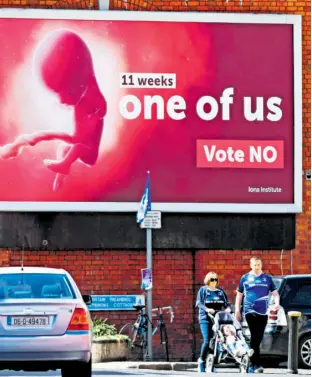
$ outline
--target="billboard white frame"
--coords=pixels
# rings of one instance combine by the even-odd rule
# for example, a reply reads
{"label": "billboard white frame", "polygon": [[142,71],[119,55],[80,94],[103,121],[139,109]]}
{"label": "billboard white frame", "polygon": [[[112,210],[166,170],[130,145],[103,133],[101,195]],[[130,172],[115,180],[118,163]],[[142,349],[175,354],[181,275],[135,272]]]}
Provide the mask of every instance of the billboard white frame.
{"label": "billboard white frame", "polygon": [[[0,12],[0,18],[42,19],[59,20],[97,20],[120,21],[141,21],[176,22],[223,23],[275,24],[288,24],[293,26],[293,42],[294,112],[294,202],[282,204],[272,203],[164,203],[157,202],[153,204],[153,209],[165,212],[207,213],[302,213],[302,79],[302,38],[301,15],[295,15],[221,13],[177,12],[156,12],[112,11],[69,10],[23,9],[2,8]],[[137,202],[0,202],[0,211],[25,211],[86,212],[136,212],[138,208],[140,197]]]}

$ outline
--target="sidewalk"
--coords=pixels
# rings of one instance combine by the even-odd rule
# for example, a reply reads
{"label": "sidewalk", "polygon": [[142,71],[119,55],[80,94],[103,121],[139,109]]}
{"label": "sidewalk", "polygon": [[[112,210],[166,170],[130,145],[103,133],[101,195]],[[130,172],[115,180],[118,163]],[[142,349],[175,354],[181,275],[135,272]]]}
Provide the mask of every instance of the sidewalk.
{"label": "sidewalk", "polygon": [[147,362],[121,361],[118,362],[94,363],[93,366],[94,369],[134,369],[141,369],[164,370],[186,371],[190,369],[197,369],[197,362]]}
{"label": "sidewalk", "polygon": [[[160,370],[167,371],[184,371],[197,372],[197,362],[145,362],[123,361],[114,362],[98,363],[93,364],[93,369],[121,370],[130,369]],[[288,375],[290,376],[292,374],[288,374],[286,368],[265,368],[265,374]],[[299,369],[298,372],[299,375],[311,375],[311,370],[307,369]],[[221,368],[218,370],[223,370]]]}

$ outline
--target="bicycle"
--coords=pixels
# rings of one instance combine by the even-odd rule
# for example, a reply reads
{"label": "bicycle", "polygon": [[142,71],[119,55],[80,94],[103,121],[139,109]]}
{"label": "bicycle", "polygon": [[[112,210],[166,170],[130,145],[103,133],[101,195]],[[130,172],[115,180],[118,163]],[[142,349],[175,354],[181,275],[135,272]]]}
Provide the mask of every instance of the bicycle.
{"label": "bicycle", "polygon": [[157,325],[153,326],[152,322],[144,310],[145,306],[143,305],[133,305],[134,309],[136,309],[139,313],[137,319],[135,323],[129,323],[123,326],[120,331],[119,334],[128,336],[130,338],[131,348],[131,352],[135,360],[142,360],[146,361],[149,357],[148,353],[147,330],[149,321],[152,325],[152,337],[156,334],[159,329],[160,333],[160,342],[163,346],[165,359],[169,362],[168,337],[165,322],[164,323],[163,311],[167,311],[170,315],[170,323],[173,323],[174,313],[171,306],[153,308],[152,312],[157,312],[156,314],[152,314],[153,317],[158,317]]}

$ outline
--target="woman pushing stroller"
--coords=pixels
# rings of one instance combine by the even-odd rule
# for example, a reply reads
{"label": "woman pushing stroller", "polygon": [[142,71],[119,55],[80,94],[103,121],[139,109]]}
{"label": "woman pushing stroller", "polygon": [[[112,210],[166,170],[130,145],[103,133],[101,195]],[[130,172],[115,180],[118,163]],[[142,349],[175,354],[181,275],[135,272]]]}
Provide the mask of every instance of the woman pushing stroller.
{"label": "woman pushing stroller", "polygon": [[206,359],[209,352],[209,342],[212,336],[213,316],[217,311],[224,310],[230,312],[231,310],[228,303],[227,297],[225,293],[221,288],[217,286],[219,281],[217,273],[211,271],[204,277],[204,286],[200,287],[197,296],[196,305],[199,309],[199,323],[203,338],[203,343],[201,349],[200,356],[198,360],[198,372],[205,372]]}
{"label": "woman pushing stroller", "polygon": [[[254,351],[247,346],[241,330],[241,326],[231,314],[231,310],[225,293],[218,285],[219,280],[216,272],[211,271],[205,276],[204,283],[205,285],[200,288],[197,295],[196,305],[199,309],[199,323],[203,338],[203,343],[201,349],[200,356],[198,360],[198,372],[206,372],[206,364],[207,358],[210,348],[212,348],[209,357],[213,360],[219,360],[219,362],[229,356],[233,358],[242,371],[248,369],[249,359],[252,355]],[[213,365],[209,362],[210,368],[213,370]]]}

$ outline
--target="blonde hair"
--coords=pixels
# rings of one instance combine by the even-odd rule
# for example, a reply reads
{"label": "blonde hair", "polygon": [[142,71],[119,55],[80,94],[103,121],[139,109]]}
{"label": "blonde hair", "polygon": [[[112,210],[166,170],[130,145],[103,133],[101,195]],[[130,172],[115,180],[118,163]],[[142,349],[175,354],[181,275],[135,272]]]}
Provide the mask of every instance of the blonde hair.
{"label": "blonde hair", "polygon": [[204,283],[205,285],[209,285],[210,279],[214,276],[216,276],[218,279],[218,274],[216,272],[212,271],[211,271],[207,273],[204,279]]}
{"label": "blonde hair", "polygon": [[250,264],[252,261],[260,261],[262,265],[262,261],[259,257],[255,256],[256,257],[252,257],[250,260]]}

